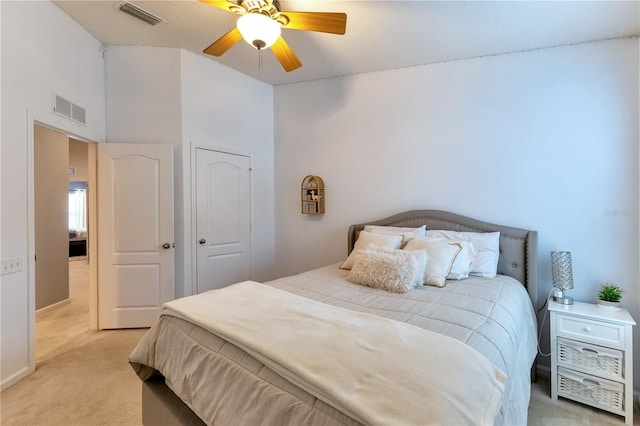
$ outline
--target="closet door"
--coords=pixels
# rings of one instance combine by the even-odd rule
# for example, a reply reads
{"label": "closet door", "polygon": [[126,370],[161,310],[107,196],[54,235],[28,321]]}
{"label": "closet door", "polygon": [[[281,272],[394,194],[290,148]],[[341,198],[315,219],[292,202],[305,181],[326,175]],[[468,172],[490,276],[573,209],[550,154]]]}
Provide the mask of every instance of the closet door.
{"label": "closet door", "polygon": [[196,149],[196,238],[194,251],[196,255],[196,281],[195,292],[200,293],[208,290],[220,288],[234,283],[251,279],[252,275],[251,268],[250,157],[203,149]]}

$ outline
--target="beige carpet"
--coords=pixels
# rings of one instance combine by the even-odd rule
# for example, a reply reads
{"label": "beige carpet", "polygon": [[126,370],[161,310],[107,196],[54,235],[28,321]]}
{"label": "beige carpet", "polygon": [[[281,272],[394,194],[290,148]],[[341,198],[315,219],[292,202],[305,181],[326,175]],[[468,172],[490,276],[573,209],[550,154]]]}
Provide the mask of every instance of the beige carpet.
{"label": "beige carpet", "polygon": [[[533,384],[528,417],[528,425],[533,426],[597,426],[624,425],[624,418],[620,416],[575,402],[561,398],[555,402],[550,399],[550,384],[548,380],[539,378],[537,382]],[[640,412],[636,409],[634,413],[634,425],[640,424]]]}
{"label": "beige carpet", "polygon": [[141,405],[140,382],[127,362],[129,353],[147,330],[89,331],[88,287],[88,264],[85,260],[70,262],[70,302],[43,312],[38,312],[36,322],[36,372],[0,394],[0,424],[5,426],[20,425],[141,425]]}
{"label": "beige carpet", "polygon": [[[41,425],[54,426],[71,425],[139,425],[141,421],[141,411],[140,382],[127,362],[128,355],[146,330],[123,330],[94,332],[88,330],[88,306],[87,277],[88,267],[86,261],[70,262],[70,288],[71,302],[46,312],[38,314],[36,330],[37,369],[35,373],[0,394],[0,426],[26,425],[32,426]],[[624,425],[624,418],[567,400],[552,401],[549,396],[549,381],[540,378],[533,386],[528,420],[530,425],[570,426],[575,425]],[[640,414],[636,411],[633,424],[640,424]]]}

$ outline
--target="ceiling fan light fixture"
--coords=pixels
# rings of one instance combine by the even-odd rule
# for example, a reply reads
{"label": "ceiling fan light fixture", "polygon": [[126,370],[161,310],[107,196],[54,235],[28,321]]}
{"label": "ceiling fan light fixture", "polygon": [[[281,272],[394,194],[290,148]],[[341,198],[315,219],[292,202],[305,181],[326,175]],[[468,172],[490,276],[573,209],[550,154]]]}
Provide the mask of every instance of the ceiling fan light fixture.
{"label": "ceiling fan light fixture", "polygon": [[267,16],[260,13],[250,13],[240,17],[237,22],[237,27],[244,40],[253,47],[259,50],[271,47],[281,35],[281,27],[279,23]]}

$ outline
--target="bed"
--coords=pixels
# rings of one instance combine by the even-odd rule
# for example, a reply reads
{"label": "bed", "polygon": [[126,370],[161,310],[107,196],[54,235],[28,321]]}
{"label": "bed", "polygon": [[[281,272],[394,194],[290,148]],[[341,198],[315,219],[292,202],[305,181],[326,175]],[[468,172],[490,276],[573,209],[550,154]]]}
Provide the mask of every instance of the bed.
{"label": "bed", "polygon": [[81,230],[69,229],[69,257],[87,256],[87,234],[86,230]]}
{"label": "bed", "polygon": [[[383,321],[379,327],[403,327],[399,333],[429,333],[431,337],[441,337],[447,343],[457,344],[448,357],[452,358],[468,349],[504,375],[499,401],[491,417],[479,417],[471,423],[526,424],[532,374],[536,351],[536,320],[533,308],[537,303],[536,270],[537,232],[487,223],[447,212],[431,210],[415,210],[368,223],[349,226],[347,253],[351,254],[365,225],[416,228],[425,225],[426,229],[481,233],[499,233],[499,254],[496,277],[490,278],[473,276],[462,280],[447,280],[444,287],[426,286],[403,293],[394,293],[351,283],[347,278],[351,271],[340,269],[343,262],[251,287],[251,283],[243,283],[249,292],[264,288],[267,293],[259,299],[269,299],[271,292],[287,293],[285,297],[297,298],[283,305],[303,305],[309,301],[311,311],[320,304],[366,321]],[[246,342],[229,339],[224,330],[214,335],[208,326],[192,321],[188,307],[184,314],[164,314],[131,354],[130,362],[143,382],[143,421],[145,425],[174,424],[384,424],[382,413],[367,417],[369,406],[363,413],[338,396],[327,395],[322,388],[308,386],[269,361],[246,346]],[[474,388],[472,383],[460,387],[459,400],[452,403],[464,411],[477,399],[464,394],[465,387]],[[428,374],[419,380],[436,382],[438,365],[432,371],[419,364],[421,368],[412,368],[411,375]],[[481,363],[474,361],[470,368],[463,361],[456,364],[454,376]],[[446,422],[447,416],[429,420],[420,412],[426,422],[438,423]],[[410,342],[418,341],[423,335],[411,335]],[[386,370],[386,364],[376,364],[375,370]],[[225,322],[225,313],[212,323]],[[207,308],[201,297],[193,300]],[[251,339],[260,340],[260,329]],[[407,384],[392,391],[401,393]],[[417,397],[417,406],[426,401]],[[376,379],[383,380],[385,375],[380,373]],[[240,292],[242,285],[232,286]]]}

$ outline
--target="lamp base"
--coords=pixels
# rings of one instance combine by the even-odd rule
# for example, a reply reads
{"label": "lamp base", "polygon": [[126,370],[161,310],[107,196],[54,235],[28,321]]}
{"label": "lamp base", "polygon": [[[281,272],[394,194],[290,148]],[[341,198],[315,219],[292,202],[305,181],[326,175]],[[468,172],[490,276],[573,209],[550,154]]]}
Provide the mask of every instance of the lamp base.
{"label": "lamp base", "polygon": [[555,302],[561,304],[567,305],[571,305],[573,304],[573,300],[571,297],[565,296],[557,297],[559,296],[553,296],[552,299]]}

